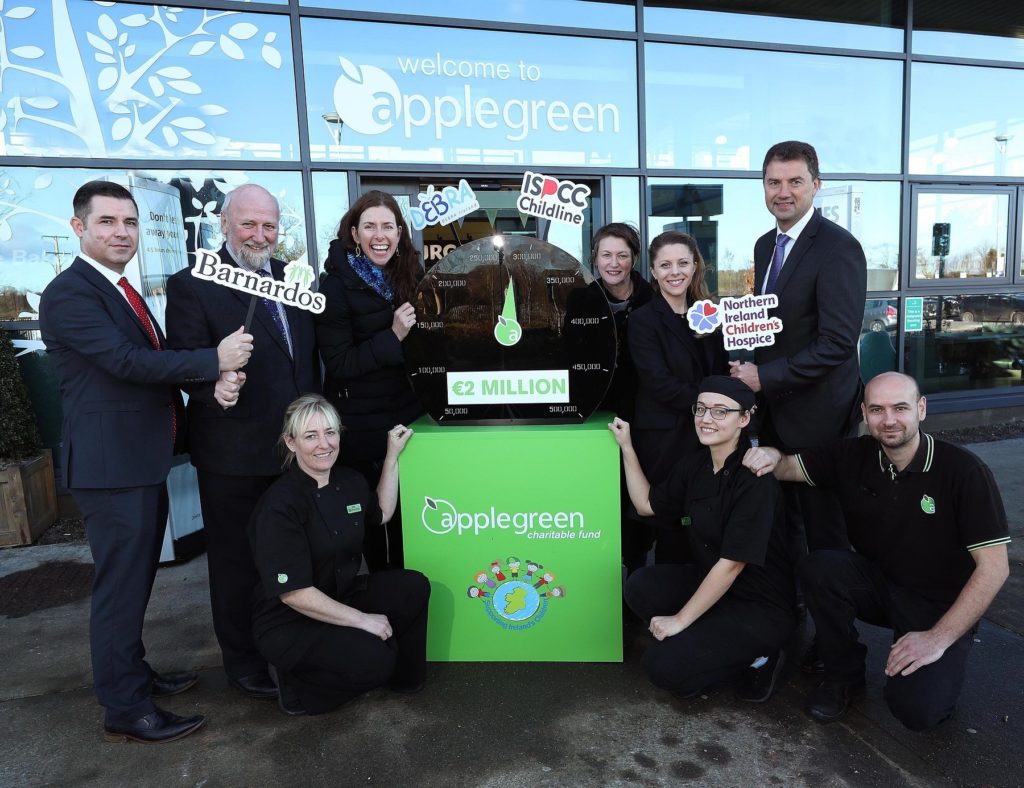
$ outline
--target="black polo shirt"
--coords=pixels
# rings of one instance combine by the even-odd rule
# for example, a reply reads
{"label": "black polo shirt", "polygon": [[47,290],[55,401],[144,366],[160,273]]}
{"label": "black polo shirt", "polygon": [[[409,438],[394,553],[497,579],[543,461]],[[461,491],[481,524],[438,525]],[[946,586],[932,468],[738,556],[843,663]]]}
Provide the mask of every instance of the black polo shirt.
{"label": "black polo shirt", "polygon": [[305,638],[297,636],[294,625],[312,621],[280,601],[280,595],[312,586],[340,602],[353,588],[357,575],[367,573],[362,554],[365,525],[380,526],[382,515],[375,495],[371,495],[364,477],[350,468],[336,465],[332,470],[328,485],[318,489],[316,481],[296,466],[292,466],[262,496],[250,520],[249,537],[255,563],[261,581],[256,587],[253,620],[256,639],[265,655],[277,654],[278,664],[287,665],[290,657],[301,656],[308,644]]}
{"label": "black polo shirt", "polygon": [[731,454],[719,473],[714,473],[710,452],[706,447],[678,461],[667,478],[650,489],[650,504],[656,515],[682,518],[696,564],[706,573],[722,558],[745,563],[744,567],[726,594],[735,598],[768,605],[789,616],[793,615],[795,604],[793,569],[786,550],[784,504],[778,482],[770,475],[759,478],[742,466],[741,461],[748,445],[744,441],[739,449]]}
{"label": "black polo shirt", "polygon": [[900,473],[892,466],[879,443],[868,435],[802,451],[796,457],[809,484],[831,490],[838,496],[845,516],[850,543],[855,550],[879,565],[884,575],[895,583],[938,601],[953,603],[976,566],[969,552],[983,547],[1009,543],[1007,521],[1001,497],[989,468],[971,452],[921,432],[921,443],[910,464]]}

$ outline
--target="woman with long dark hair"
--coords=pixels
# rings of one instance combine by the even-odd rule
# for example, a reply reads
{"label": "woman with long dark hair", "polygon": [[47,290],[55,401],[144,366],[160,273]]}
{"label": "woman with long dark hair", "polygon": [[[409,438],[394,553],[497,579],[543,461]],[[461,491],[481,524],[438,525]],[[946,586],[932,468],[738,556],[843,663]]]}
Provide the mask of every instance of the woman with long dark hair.
{"label": "woman with long dark hair", "polygon": [[[424,412],[405,374],[402,343],[415,324],[414,295],[422,270],[407,227],[403,227],[401,211],[393,196],[373,189],[360,197],[342,217],[336,239],[331,242],[319,289],[326,299],[325,311],[316,320],[318,346],[326,369],[325,394],[348,426],[345,441],[345,462],[363,474],[372,490],[377,485],[387,446],[387,430],[396,423],[410,424]],[[398,511],[384,529],[367,530],[365,554],[371,569],[402,566],[400,517]]]}
{"label": "woman with long dark hair", "polygon": [[[651,482],[661,481],[679,458],[698,449],[699,443],[693,429],[691,409],[696,400],[700,383],[707,375],[728,374],[728,360],[720,331],[705,335],[696,334],[688,325],[687,310],[697,301],[710,297],[704,277],[705,265],[695,238],[679,231],[667,231],[654,238],[649,247],[651,280],[656,292],[651,302],[633,315],[630,323],[629,344],[639,383],[633,427],[633,439],[641,466]],[[675,563],[686,557],[686,546],[677,523],[654,519],[648,542],[656,542],[655,563]]]}

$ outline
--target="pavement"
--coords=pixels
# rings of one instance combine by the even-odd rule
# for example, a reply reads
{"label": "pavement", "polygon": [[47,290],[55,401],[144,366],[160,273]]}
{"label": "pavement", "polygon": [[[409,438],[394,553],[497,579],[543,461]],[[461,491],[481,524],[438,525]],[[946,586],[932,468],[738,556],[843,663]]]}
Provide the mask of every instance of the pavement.
{"label": "pavement", "polygon": [[[1019,470],[1024,453],[1024,438],[969,446],[992,467],[1003,495],[1011,527],[1011,578],[981,625],[971,654],[962,702],[955,716],[934,732],[912,733],[891,717],[880,695],[889,633],[866,625],[861,631],[869,647],[868,692],[842,721],[825,727],[805,717],[801,705],[813,682],[790,667],[771,702],[755,707],[735,700],[728,686],[684,702],[649,686],[638,665],[648,638],[639,625],[626,625],[624,662],[620,664],[484,663],[430,663],[426,689],[413,697],[376,690],[324,717],[287,718],[272,703],[246,699],[226,684],[210,619],[205,556],[160,569],[147,615],[146,644],[156,670],[196,669],[202,677],[196,689],[160,702],[176,714],[206,714],[208,726],[188,738],[164,745],[108,744],[101,740],[102,715],[92,693],[87,634],[90,557],[85,545],[54,545],[0,551],[0,556],[0,712],[0,786],[234,786],[573,786],[580,785],[1019,786],[1024,784],[1024,604],[1024,483]],[[19,593],[42,582],[49,593],[43,604],[19,605]],[[798,655],[808,635],[804,631],[792,645]]]}

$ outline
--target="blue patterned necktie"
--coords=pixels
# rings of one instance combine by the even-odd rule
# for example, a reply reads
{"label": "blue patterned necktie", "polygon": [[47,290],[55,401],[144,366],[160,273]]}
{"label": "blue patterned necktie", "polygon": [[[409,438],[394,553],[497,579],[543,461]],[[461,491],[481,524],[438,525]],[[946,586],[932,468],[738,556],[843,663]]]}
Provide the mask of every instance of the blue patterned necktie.
{"label": "blue patterned necktie", "polygon": [[[292,346],[282,307],[279,303],[263,296],[261,300],[272,320],[283,338],[288,349],[289,355],[292,355]],[[263,269],[259,269],[254,272],[261,277],[273,278],[270,273]]]}
{"label": "blue patterned necktie", "polygon": [[768,275],[766,284],[763,292],[766,294],[774,292],[776,283],[783,266],[785,254],[785,248],[787,244],[791,239],[788,235],[781,233],[777,236],[776,244]]}

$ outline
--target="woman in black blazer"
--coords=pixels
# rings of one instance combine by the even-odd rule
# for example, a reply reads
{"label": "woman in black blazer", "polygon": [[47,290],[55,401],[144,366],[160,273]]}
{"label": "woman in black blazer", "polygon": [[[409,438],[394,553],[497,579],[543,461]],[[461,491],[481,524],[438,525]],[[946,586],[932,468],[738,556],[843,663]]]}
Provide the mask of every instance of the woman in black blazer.
{"label": "woman in black blazer", "polygon": [[[724,349],[721,331],[699,336],[689,328],[686,312],[695,302],[710,297],[704,278],[705,265],[696,241],[692,236],[676,231],[667,231],[654,238],[649,247],[651,278],[657,294],[650,303],[632,315],[628,340],[639,383],[633,427],[633,440],[643,472],[653,482],[663,480],[679,458],[698,450],[700,444],[692,425],[691,407],[695,403],[701,381],[708,375],[728,374],[728,358]],[[656,563],[679,563],[685,558],[685,541],[677,522],[663,522],[651,520],[650,542],[657,541]]]}
{"label": "woman in black blazer", "polygon": [[[371,489],[376,488],[387,447],[387,432],[395,423],[410,424],[424,412],[405,374],[402,343],[415,323],[414,294],[422,272],[409,232],[402,224],[400,207],[391,195],[374,189],[360,197],[342,218],[336,239],[331,242],[319,291],[326,296],[326,306],[316,321],[317,341],[326,370],[325,395],[341,414],[346,427],[344,462],[362,473]],[[364,554],[372,570],[402,566],[400,509],[385,528],[367,530]]]}

